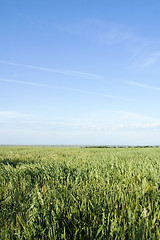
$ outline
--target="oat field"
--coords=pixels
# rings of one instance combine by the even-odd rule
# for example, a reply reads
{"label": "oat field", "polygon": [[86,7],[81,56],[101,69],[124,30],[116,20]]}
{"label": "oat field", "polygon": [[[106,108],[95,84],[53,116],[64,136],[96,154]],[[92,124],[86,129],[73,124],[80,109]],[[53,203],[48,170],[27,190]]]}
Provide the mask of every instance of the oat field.
{"label": "oat field", "polygon": [[101,239],[131,239],[135,240],[144,239],[160,239],[160,148],[69,148],[35,147],[22,147],[0,147],[0,239],[5,240],[16,239],[14,240],[24,239],[28,240],[39,239],[65,240],[76,239],[92,240]]}

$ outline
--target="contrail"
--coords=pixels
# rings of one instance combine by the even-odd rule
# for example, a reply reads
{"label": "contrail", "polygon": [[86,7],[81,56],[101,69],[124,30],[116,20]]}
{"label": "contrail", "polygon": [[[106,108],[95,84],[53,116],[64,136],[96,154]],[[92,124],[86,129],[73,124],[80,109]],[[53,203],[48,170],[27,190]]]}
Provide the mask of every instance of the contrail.
{"label": "contrail", "polygon": [[148,85],[133,81],[126,81],[127,84],[133,85],[138,87],[143,88],[154,90],[159,91],[160,89],[159,87],[155,87]]}
{"label": "contrail", "polygon": [[54,86],[39,83],[32,82],[28,81],[24,81],[14,80],[8,79],[0,78],[0,81],[8,82],[22,84],[30,85],[44,87],[52,87]]}
{"label": "contrail", "polygon": [[23,81],[15,80],[0,78],[0,81],[14,83],[18,84],[22,84],[36,86],[43,87],[52,88],[56,89],[67,90],[75,92],[78,92],[83,94],[92,95],[104,97],[115,99],[127,100],[129,99],[125,99],[112,95],[105,94],[101,93],[97,93],[83,90],[74,88],[61,87],[57,86],[44,84],[40,83],[38,83],[27,81]]}
{"label": "contrail", "polygon": [[89,78],[98,80],[102,79],[102,76],[98,76],[100,75],[85,72],[75,71],[70,70],[56,69],[52,69],[36,66],[29,65],[17,63],[5,61],[4,60],[0,60],[0,63],[10,65],[21,67],[28,68],[36,70],[49,72],[61,74],[73,76],[85,78]]}
{"label": "contrail", "polygon": [[116,96],[105,94],[92,92],[78,89],[72,88],[66,88],[64,89],[74,91],[85,94],[98,96],[111,98],[118,99],[122,99]]}

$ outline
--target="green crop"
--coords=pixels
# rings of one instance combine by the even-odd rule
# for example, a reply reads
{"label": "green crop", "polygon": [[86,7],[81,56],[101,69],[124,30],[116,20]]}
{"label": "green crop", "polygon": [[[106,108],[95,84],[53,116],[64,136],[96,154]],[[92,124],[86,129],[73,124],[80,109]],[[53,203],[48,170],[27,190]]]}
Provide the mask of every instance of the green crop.
{"label": "green crop", "polygon": [[160,239],[160,148],[74,148],[20,147],[0,147],[0,239],[8,240],[13,239],[25,239],[23,240],[42,239],[65,240],[76,239],[92,240],[99,239],[131,239],[135,240],[146,239]]}

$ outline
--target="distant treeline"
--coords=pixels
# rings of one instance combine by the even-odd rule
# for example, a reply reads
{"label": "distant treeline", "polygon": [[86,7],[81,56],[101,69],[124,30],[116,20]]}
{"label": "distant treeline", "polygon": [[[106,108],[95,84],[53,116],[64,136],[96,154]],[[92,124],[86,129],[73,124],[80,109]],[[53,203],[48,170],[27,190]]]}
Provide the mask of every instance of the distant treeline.
{"label": "distant treeline", "polygon": [[101,145],[103,146],[99,145],[101,146],[86,146],[82,148],[159,148],[160,146],[159,145],[149,146],[151,145],[140,146],[136,145],[138,146],[113,146],[115,145],[112,146],[108,145],[110,146],[105,146]]}
{"label": "distant treeline", "polygon": [[159,148],[160,146],[160,145],[136,145],[138,146],[130,145],[44,145],[46,144],[40,145],[17,145],[7,144],[9,145],[5,144],[1,144],[0,147],[49,147],[58,148],[56,147],[61,148]]}

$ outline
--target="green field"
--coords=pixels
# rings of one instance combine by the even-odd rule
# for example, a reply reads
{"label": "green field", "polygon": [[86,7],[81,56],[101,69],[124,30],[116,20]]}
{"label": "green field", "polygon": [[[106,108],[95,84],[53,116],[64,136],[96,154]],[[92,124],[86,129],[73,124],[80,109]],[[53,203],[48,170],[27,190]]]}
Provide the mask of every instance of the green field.
{"label": "green field", "polygon": [[92,239],[160,239],[160,148],[63,148],[29,147],[0,147],[0,239],[4,240],[17,239],[58,239],[85,239],[83,240]]}

